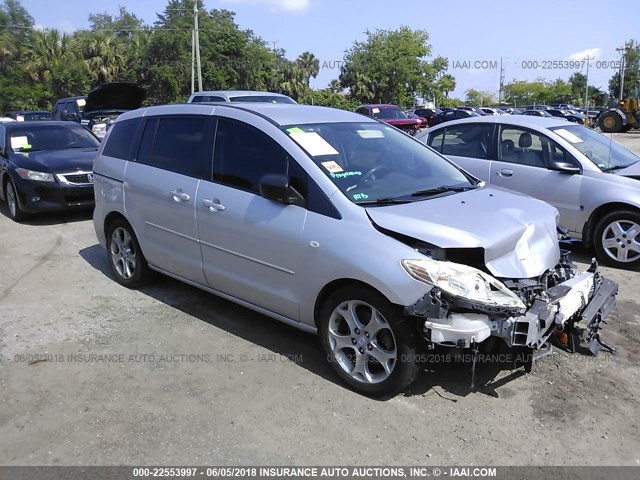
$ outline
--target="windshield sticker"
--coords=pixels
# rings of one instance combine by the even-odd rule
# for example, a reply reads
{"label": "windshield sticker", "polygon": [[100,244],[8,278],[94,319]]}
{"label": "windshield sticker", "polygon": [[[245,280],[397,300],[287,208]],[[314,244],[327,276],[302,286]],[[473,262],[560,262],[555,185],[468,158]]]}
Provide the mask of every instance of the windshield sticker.
{"label": "windshield sticker", "polygon": [[322,166],[334,176],[334,174],[339,172],[343,172],[343,170],[340,166],[339,164],[334,161],[327,161],[325,162],[321,162]]}
{"label": "windshield sticker", "polygon": [[20,136],[16,137],[11,137],[11,148],[14,149],[19,149],[30,148],[29,142],[27,136]]}
{"label": "windshield sticker", "polygon": [[362,138],[384,138],[384,134],[382,131],[378,130],[357,130],[358,135]]}
{"label": "windshield sticker", "polygon": [[369,197],[367,194],[363,193],[355,193],[357,194],[353,194],[352,196],[354,200],[361,200],[368,199]]}
{"label": "windshield sticker", "polygon": [[297,127],[287,128],[287,132],[291,134],[294,133],[305,133],[305,131]]}
{"label": "windshield sticker", "polygon": [[295,132],[290,134],[291,139],[292,138],[312,156],[333,155],[339,155],[338,151],[316,132],[305,132],[301,133]]}
{"label": "windshield sticker", "polygon": [[584,141],[583,140],[579,138],[579,137],[565,129],[561,128],[559,129],[553,130],[554,132],[562,137],[566,140],[573,144],[577,143],[581,143]]}
{"label": "windshield sticker", "polygon": [[372,113],[376,114],[380,112],[380,109],[378,108],[372,108]]}
{"label": "windshield sticker", "polygon": [[84,99],[77,99],[76,102],[78,106],[83,107],[86,105],[86,100]]}
{"label": "windshield sticker", "polygon": [[[363,172],[359,171],[345,171],[347,172],[337,173],[330,173],[330,176],[335,179],[342,179],[353,176],[361,176]],[[324,163],[328,163],[330,162],[326,162]]]}

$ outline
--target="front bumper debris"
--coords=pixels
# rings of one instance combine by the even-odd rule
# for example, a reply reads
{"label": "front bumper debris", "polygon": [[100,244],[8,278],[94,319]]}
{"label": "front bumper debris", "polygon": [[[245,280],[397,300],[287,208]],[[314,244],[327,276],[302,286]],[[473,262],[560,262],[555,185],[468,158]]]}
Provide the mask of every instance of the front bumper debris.
{"label": "front bumper debris", "polygon": [[[537,296],[526,312],[472,303],[467,300],[446,298],[439,289],[434,287],[426,295],[413,305],[405,308],[405,315],[424,319],[423,333],[428,341],[434,344],[463,348],[473,348],[491,336],[500,337],[509,347],[524,347],[533,351],[541,350],[554,333],[562,332],[573,342],[576,335],[578,322],[587,325],[582,332],[592,354],[596,354],[601,346],[613,350],[600,339],[600,332],[615,305],[618,286],[614,281],[600,277],[595,260],[588,270],[546,290]],[[575,351],[573,343],[570,350]]]}

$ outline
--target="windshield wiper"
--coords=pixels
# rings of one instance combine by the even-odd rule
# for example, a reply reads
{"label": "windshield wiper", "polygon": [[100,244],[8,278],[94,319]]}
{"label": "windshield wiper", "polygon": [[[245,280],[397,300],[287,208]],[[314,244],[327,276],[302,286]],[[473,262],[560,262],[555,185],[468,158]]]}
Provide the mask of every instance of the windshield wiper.
{"label": "windshield wiper", "polygon": [[410,203],[412,200],[404,198],[392,197],[383,197],[375,200],[354,202],[355,204],[360,205],[386,205],[399,204]]}
{"label": "windshield wiper", "polygon": [[622,169],[626,168],[634,164],[629,164],[631,165],[618,165],[605,168],[601,168],[602,171],[607,173]]}
{"label": "windshield wiper", "polygon": [[430,189],[420,190],[412,193],[411,196],[426,196],[449,192],[462,192],[468,190],[474,189],[478,187],[478,185],[444,185]]}

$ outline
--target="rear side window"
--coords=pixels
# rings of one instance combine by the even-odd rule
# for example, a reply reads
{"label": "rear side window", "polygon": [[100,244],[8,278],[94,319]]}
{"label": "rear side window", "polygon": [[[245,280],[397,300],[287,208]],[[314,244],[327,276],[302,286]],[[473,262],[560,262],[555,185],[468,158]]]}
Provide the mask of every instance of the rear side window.
{"label": "rear side window", "polygon": [[147,120],[141,139],[137,162],[147,165],[193,177],[202,177],[203,171],[203,153],[205,146],[205,136],[208,117],[202,116],[187,116],[183,117],[165,117]]}
{"label": "rear side window", "polygon": [[213,102],[225,102],[225,98],[218,96],[196,96],[192,99],[192,103]]}
{"label": "rear side window", "polygon": [[284,149],[269,137],[257,129],[242,122],[224,118],[219,118],[217,126],[214,154],[213,180],[224,184],[258,193],[260,180],[267,174],[287,174],[289,156]]}
{"label": "rear side window", "polygon": [[448,155],[484,159],[490,158],[490,144],[492,129],[492,125],[486,124],[464,124],[462,125],[450,126],[445,129],[444,137],[440,151],[443,155]]}
{"label": "rear side window", "polygon": [[134,160],[137,149],[137,134],[139,126],[142,122],[142,118],[136,118],[117,122],[110,130],[103,152],[104,155],[130,161]]}

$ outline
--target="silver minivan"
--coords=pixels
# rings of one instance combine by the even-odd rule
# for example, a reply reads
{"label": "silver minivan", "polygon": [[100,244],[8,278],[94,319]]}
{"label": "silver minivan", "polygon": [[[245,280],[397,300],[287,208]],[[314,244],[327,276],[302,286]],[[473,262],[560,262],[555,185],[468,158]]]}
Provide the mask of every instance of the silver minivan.
{"label": "silver minivan", "polygon": [[285,95],[272,92],[240,90],[223,90],[219,91],[202,91],[192,93],[186,103],[217,103],[222,102],[245,103],[268,103],[291,104],[298,104],[293,99]]}
{"label": "silver minivan", "polygon": [[418,347],[438,345],[478,351],[480,345],[501,345],[528,353],[528,364],[558,329],[574,333],[576,323],[583,321],[586,339],[595,353],[599,344],[598,331],[615,303],[617,284],[601,277],[595,264],[586,272],[578,273],[558,244],[556,208],[529,197],[488,186],[420,142],[390,126],[354,113],[323,107],[257,104],[177,105],[145,108],[121,115],[102,144],[94,166],[96,206],[93,219],[98,240],[105,247],[115,280],[128,287],[138,287],[149,280],[151,271],[158,271],[306,331],[317,333],[333,369],[350,387],[368,395],[386,395],[405,389],[418,375]]}

